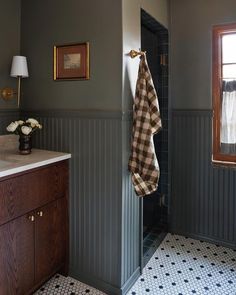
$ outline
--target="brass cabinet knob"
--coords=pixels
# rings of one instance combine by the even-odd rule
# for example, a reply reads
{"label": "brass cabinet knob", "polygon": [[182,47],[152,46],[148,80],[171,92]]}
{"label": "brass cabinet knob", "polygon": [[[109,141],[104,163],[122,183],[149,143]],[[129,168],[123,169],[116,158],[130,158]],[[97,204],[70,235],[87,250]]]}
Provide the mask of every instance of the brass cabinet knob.
{"label": "brass cabinet knob", "polygon": [[34,215],[31,215],[27,218],[32,222],[34,222],[35,218]]}
{"label": "brass cabinet knob", "polygon": [[43,216],[43,211],[38,211],[37,214],[40,218],[41,217]]}

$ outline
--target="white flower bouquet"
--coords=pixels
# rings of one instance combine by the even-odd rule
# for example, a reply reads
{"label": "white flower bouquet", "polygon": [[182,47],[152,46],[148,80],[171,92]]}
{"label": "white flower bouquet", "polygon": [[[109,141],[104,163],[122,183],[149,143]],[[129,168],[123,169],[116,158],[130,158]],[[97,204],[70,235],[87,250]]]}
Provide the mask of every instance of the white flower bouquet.
{"label": "white flower bouquet", "polygon": [[25,121],[21,120],[20,120],[12,122],[6,127],[7,131],[21,136],[22,135],[30,136],[33,132],[39,129],[42,129],[42,126],[36,119],[30,118]]}

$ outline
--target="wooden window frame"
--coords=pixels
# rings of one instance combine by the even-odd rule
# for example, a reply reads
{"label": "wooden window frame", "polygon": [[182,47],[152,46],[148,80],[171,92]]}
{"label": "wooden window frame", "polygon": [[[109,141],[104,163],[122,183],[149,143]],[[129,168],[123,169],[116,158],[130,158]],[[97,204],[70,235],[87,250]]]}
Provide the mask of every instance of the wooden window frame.
{"label": "wooden window frame", "polygon": [[222,99],[222,39],[222,35],[236,33],[236,23],[229,24],[219,25],[213,26],[212,43],[212,52],[213,50],[212,59],[212,85],[213,107],[213,155],[212,159],[213,163],[222,163],[225,165],[236,165],[236,155],[225,154],[221,153],[221,144],[220,139],[221,121]]}

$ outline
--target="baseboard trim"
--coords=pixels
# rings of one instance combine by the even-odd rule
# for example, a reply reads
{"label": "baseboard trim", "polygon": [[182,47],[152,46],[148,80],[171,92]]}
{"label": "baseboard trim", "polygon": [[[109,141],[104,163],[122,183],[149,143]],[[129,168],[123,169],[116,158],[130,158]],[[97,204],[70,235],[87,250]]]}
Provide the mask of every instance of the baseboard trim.
{"label": "baseboard trim", "polygon": [[125,295],[130,289],[139,277],[140,275],[140,267],[138,267],[132,275],[125,283],[121,288],[118,287],[105,282],[97,278],[93,278],[89,275],[87,275],[76,270],[72,269],[69,271],[69,275],[74,278],[97,289],[109,295]]}
{"label": "baseboard trim", "polygon": [[69,272],[69,275],[74,278],[97,289],[109,295],[123,295],[121,289],[118,287],[107,283],[97,278],[92,277],[91,275],[87,275],[76,270],[71,269]]}
{"label": "baseboard trim", "polygon": [[140,277],[141,273],[140,267],[138,267],[132,275],[126,282],[122,287],[121,290],[122,291],[121,294],[123,295],[127,293],[131,288],[139,277]]}
{"label": "baseboard trim", "polygon": [[204,235],[191,233],[189,232],[184,232],[180,230],[177,230],[171,227],[170,230],[171,233],[180,235],[189,237],[190,238],[201,240],[207,242],[229,248],[236,249],[236,244],[232,242],[233,243],[225,242],[224,240],[220,240],[213,237],[209,237]]}

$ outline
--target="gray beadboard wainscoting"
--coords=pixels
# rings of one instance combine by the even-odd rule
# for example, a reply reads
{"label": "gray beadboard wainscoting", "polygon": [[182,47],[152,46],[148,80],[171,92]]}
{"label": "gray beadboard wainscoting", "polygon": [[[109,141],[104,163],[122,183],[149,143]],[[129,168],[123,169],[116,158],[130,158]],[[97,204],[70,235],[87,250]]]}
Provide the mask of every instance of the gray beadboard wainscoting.
{"label": "gray beadboard wainscoting", "polygon": [[43,130],[34,134],[34,146],[41,148],[68,152],[72,154],[71,164],[70,199],[70,275],[104,291],[108,294],[124,294],[140,274],[139,264],[140,254],[139,242],[140,238],[139,225],[139,200],[134,194],[127,168],[127,161],[130,151],[130,116],[117,111],[68,111],[64,110],[54,111],[23,111],[24,116],[30,116],[39,119],[43,126]]}
{"label": "gray beadboard wainscoting", "polygon": [[130,154],[131,142],[131,137],[130,133],[131,129],[131,115],[124,115],[122,122],[122,181],[122,246],[123,252],[122,257],[122,261],[121,284],[124,295],[126,292],[134,282],[140,274],[141,256],[142,255],[140,247],[141,245],[141,239],[143,238],[143,234],[141,231],[141,226],[140,222],[142,222],[140,215],[140,198],[136,196],[133,187],[131,180],[130,174],[127,168],[127,164],[129,159]]}
{"label": "gray beadboard wainscoting", "polygon": [[[70,208],[70,274],[74,277],[79,279],[104,291],[108,294],[124,294],[140,274],[140,237],[139,199],[135,196],[127,168],[127,163],[130,151],[130,132],[131,116],[122,112],[96,111],[88,111],[47,110],[43,111],[25,111],[21,113],[21,117],[37,117],[43,125],[43,130],[34,134],[35,146],[42,148],[68,152],[72,152],[71,167]],[[213,166],[211,161],[212,137],[212,127],[211,118],[213,113],[209,110],[173,110],[172,115],[171,156],[171,191],[170,228],[172,232],[190,236],[235,248],[236,244],[236,169]],[[1,132],[5,134],[5,128],[11,121],[19,118],[19,110],[5,110],[0,112],[1,124]]]}
{"label": "gray beadboard wainscoting", "polygon": [[172,177],[171,200],[171,228],[173,232],[207,240],[227,246],[236,248],[236,170],[232,168],[226,168],[212,165],[211,159],[212,151],[212,111],[208,110],[174,110],[172,118]]}
{"label": "gray beadboard wainscoting", "polygon": [[9,133],[6,131],[6,127],[13,121],[21,119],[20,118],[20,111],[17,109],[0,109],[0,135],[7,134]]}

